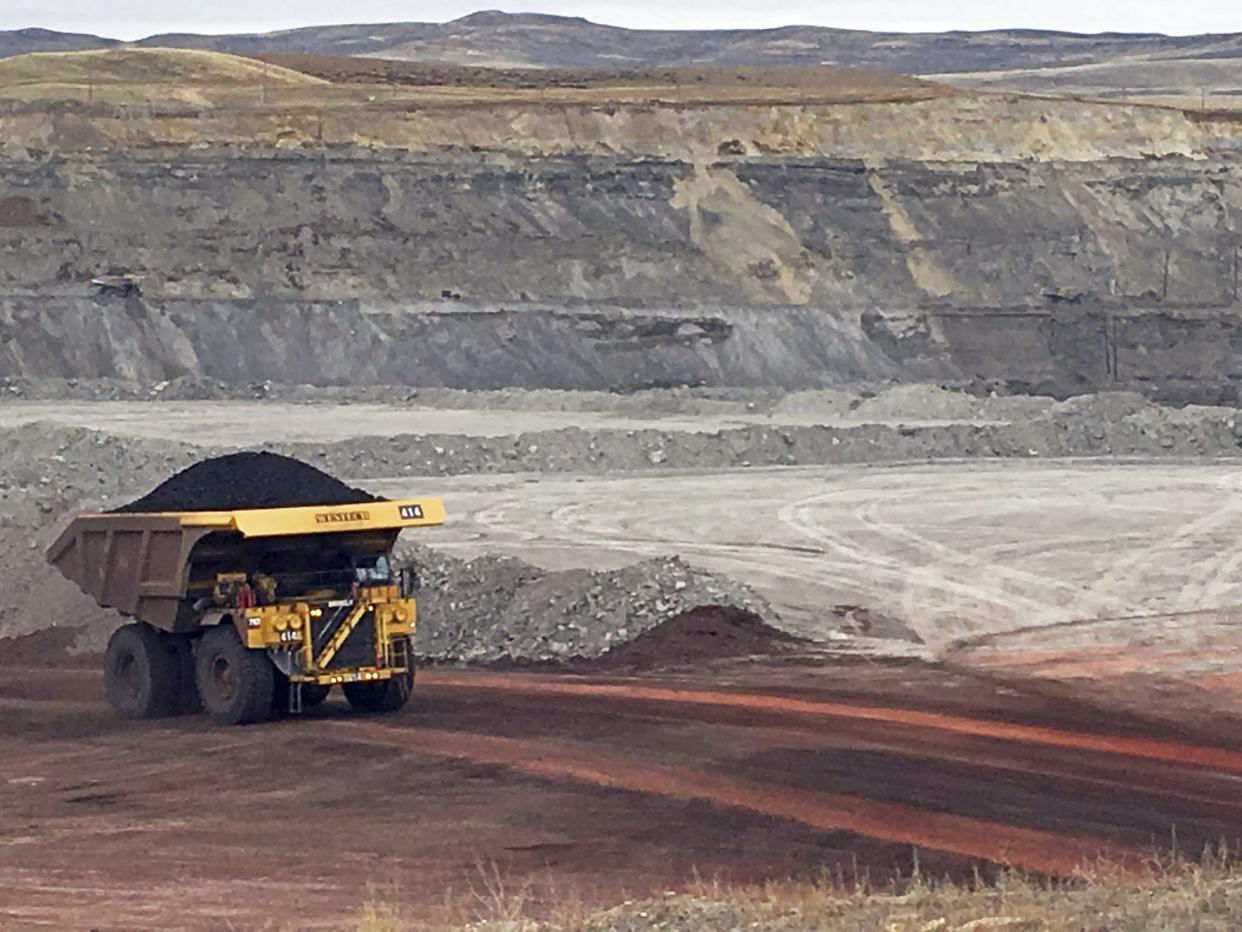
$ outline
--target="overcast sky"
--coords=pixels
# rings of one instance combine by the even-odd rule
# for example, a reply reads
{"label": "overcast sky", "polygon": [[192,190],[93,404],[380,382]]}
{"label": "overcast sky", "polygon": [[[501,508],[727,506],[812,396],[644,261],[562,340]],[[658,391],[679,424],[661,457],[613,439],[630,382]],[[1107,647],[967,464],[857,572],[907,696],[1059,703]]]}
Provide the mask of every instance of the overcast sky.
{"label": "overcast sky", "polygon": [[473,3],[445,0],[258,0],[11,0],[0,0],[0,30],[36,26],[133,39],[164,31],[255,32],[317,24],[418,21],[441,22],[487,8],[581,16],[597,22],[640,28],[757,28],[796,24],[902,31],[1012,27],[1047,28],[1086,32],[1135,31],[1179,34],[1242,31],[1242,4],[1237,0],[1044,0],[1038,3],[989,0],[789,0],[783,3],[758,0],[529,0],[512,4],[487,0]]}

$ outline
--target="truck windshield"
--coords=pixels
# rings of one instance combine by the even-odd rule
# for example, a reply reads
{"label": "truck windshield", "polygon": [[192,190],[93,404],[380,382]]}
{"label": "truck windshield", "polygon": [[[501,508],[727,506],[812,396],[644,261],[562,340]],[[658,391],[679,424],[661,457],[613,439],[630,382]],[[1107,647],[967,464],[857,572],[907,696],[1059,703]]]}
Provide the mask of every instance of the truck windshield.
{"label": "truck windshield", "polygon": [[364,584],[381,584],[390,582],[391,578],[389,562],[385,554],[359,561],[355,565],[355,576],[358,582]]}

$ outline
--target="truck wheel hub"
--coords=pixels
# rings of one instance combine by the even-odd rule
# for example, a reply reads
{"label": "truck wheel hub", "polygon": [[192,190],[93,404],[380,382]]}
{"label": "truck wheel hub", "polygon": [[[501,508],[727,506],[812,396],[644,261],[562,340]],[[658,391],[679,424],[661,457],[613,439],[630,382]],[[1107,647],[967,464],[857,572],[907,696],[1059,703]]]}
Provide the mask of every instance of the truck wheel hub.
{"label": "truck wheel hub", "polygon": [[226,656],[218,656],[213,659],[211,666],[211,681],[218,696],[223,699],[228,700],[233,696],[237,688],[236,671]]}
{"label": "truck wheel hub", "polygon": [[131,654],[127,654],[118,659],[115,668],[115,682],[131,698],[139,696],[141,688],[141,675],[136,657]]}

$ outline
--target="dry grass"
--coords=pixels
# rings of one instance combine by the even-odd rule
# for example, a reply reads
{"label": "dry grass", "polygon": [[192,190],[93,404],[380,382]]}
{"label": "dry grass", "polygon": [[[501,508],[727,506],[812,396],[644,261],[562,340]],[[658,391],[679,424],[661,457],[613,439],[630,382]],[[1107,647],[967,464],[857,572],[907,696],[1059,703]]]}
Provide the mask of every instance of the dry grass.
{"label": "dry grass", "polygon": [[732,88],[771,88],[800,89],[822,93],[893,95],[912,93],[930,95],[952,93],[952,89],[944,84],[870,68],[851,68],[827,65],[815,66],[769,66],[749,67],[693,66],[627,69],[580,68],[496,68],[384,59],[303,54],[268,54],[254,58],[338,83],[378,86],[500,88],[530,90],[608,88],[694,88],[698,90]]}
{"label": "dry grass", "polygon": [[250,58],[202,50],[121,48],[103,51],[25,54],[0,61],[0,98],[27,100],[72,100],[119,104],[154,101],[175,101],[204,107],[223,106],[280,110],[286,107],[345,108],[377,103],[402,107],[480,103],[581,103],[596,104],[814,102],[837,103],[928,100],[957,93],[947,86],[873,70],[828,67],[653,69],[634,71],[558,70],[510,70],[312,55],[281,55]]}
{"label": "dry grass", "polygon": [[252,59],[209,51],[153,48],[122,48],[109,50],[56,53],[33,53],[0,60],[0,97],[31,100],[90,100],[112,103],[125,103],[155,100],[175,100],[208,106],[220,93],[238,89],[262,89],[265,93],[329,86],[322,79]]}
{"label": "dry grass", "polygon": [[0,60],[0,85],[65,84],[165,84],[185,82],[205,84],[255,84],[263,80],[273,86],[302,86],[324,84],[324,80],[286,68],[238,56],[208,51],[152,48],[122,48],[113,50],[58,53],[31,53]]}
{"label": "dry grass", "polygon": [[551,899],[541,885],[536,898],[532,884],[508,880],[493,866],[479,868],[464,897],[451,898],[448,920],[429,926],[401,915],[400,909],[380,901],[365,905],[346,928],[352,932],[406,932],[420,928],[473,929],[482,932],[639,932],[653,928],[719,932],[741,928],[778,932],[816,929],[900,932],[1182,932],[1221,932],[1242,928],[1242,866],[1225,850],[1209,852],[1200,862],[1176,861],[1152,865],[1148,878],[1121,882],[1104,867],[1097,882],[1057,881],[1007,872],[996,883],[936,881],[919,875],[885,889],[873,889],[864,880],[843,884],[841,878],[826,877],[818,881],[777,881],[743,888],[699,879],[682,892],[647,900],[629,901],[605,910],[592,910],[575,896]]}

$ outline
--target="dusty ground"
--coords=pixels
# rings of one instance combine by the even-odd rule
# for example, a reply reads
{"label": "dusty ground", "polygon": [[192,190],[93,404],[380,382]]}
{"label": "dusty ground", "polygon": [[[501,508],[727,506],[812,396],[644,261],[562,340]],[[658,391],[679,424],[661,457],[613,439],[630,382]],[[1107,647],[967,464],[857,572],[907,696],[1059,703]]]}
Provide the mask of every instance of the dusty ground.
{"label": "dusty ground", "polygon": [[607,477],[467,477],[375,483],[380,492],[413,486],[419,492],[439,491],[451,502],[449,524],[432,543],[459,553],[509,552],[548,566],[607,566],[673,550],[709,569],[744,579],[774,604],[784,620],[805,634],[823,633],[825,611],[839,605],[861,606],[901,620],[933,647],[973,634],[1107,617],[1152,615],[1196,609],[1230,609],[1242,603],[1242,573],[1233,545],[1242,524],[1242,502],[1237,463],[1078,461],[984,462],[876,467],[762,469]]}
{"label": "dusty ground", "polygon": [[445,918],[445,900],[459,908],[498,875],[511,890],[527,885],[544,909],[571,889],[592,903],[677,889],[696,873],[729,882],[867,872],[876,880],[911,869],[915,852],[925,873],[964,876],[983,859],[1066,876],[1091,869],[1096,857],[1132,867],[1175,833],[1186,851],[1242,830],[1236,791],[1242,754],[1160,737],[1149,728],[922,665],[788,662],[623,680],[434,671],[424,676],[414,708],[391,720],[359,720],[333,705],[311,718],[225,732],[193,720],[139,724],[119,723],[103,706],[94,668],[7,669],[0,690],[5,757],[0,766],[0,881],[5,887],[0,922],[9,928],[50,923],[64,929],[335,927],[368,898],[396,902],[423,919]]}
{"label": "dusty ground", "polygon": [[495,437],[519,433],[577,427],[586,430],[637,430],[650,429],[702,433],[750,425],[783,426],[884,424],[1001,423],[1000,419],[983,414],[921,413],[912,417],[891,413],[872,418],[848,411],[781,409],[762,413],[746,411],[744,404],[703,404],[705,410],[646,414],[599,410],[492,410],[476,407],[416,408],[386,404],[312,405],[257,401],[161,402],[155,419],[149,402],[49,402],[0,403],[0,429],[42,421],[106,431],[124,436],[192,441],[206,445],[312,442],[333,442],[360,436],[390,436],[402,434],[457,434],[474,437]]}

